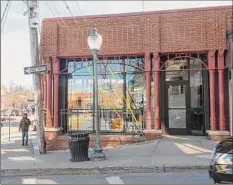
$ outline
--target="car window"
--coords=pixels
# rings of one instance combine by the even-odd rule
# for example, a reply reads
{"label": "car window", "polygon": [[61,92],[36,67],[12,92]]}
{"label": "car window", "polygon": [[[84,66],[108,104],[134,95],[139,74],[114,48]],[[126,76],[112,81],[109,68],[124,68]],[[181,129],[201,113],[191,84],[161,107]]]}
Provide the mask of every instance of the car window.
{"label": "car window", "polygon": [[225,140],[221,142],[217,145],[216,152],[219,153],[230,153],[228,152],[233,153],[233,141],[230,139],[226,140]]}

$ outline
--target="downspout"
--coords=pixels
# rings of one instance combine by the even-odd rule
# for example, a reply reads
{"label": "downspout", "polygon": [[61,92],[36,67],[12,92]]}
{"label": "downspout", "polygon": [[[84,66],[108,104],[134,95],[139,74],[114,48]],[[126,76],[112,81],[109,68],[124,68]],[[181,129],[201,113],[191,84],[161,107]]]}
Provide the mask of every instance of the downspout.
{"label": "downspout", "polygon": [[52,117],[51,115],[52,119],[52,126],[54,126],[54,71],[53,66],[54,68],[53,63],[55,61],[51,60],[51,70],[52,84],[52,112],[51,113]]}
{"label": "downspout", "polygon": [[229,125],[230,131],[230,135],[233,136],[233,46],[232,48],[233,42],[233,30],[229,30],[230,31],[227,31],[228,46],[229,54],[229,59],[230,61],[228,62],[230,70],[229,71],[228,81],[229,83],[229,112],[230,120],[229,124],[231,125]]}

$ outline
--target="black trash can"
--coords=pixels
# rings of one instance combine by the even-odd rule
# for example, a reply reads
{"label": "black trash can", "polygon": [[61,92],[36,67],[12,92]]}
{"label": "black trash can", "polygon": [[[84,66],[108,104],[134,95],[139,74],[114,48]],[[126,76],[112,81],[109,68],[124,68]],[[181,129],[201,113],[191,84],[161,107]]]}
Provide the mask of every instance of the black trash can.
{"label": "black trash can", "polygon": [[74,133],[69,135],[68,142],[70,150],[71,157],[70,161],[73,162],[89,161],[90,159],[88,157],[89,139],[90,141],[89,134],[91,133]]}

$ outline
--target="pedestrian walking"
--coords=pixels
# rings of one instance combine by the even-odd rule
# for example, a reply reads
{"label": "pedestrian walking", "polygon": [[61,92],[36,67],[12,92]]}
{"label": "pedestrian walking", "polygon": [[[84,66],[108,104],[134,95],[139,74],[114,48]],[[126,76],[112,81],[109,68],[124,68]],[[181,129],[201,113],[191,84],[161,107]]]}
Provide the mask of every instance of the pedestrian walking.
{"label": "pedestrian walking", "polygon": [[20,122],[19,127],[19,131],[23,132],[22,133],[22,144],[24,147],[24,140],[26,136],[26,141],[25,143],[27,147],[28,143],[28,137],[29,127],[31,124],[31,122],[29,118],[28,120],[27,113],[25,113],[24,112],[23,117]]}

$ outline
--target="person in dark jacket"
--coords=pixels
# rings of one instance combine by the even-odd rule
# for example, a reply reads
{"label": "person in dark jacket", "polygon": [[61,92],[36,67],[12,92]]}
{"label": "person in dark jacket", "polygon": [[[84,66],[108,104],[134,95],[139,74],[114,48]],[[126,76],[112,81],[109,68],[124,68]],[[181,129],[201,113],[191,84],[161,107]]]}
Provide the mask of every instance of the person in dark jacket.
{"label": "person in dark jacket", "polygon": [[20,122],[19,127],[19,132],[21,129],[22,135],[22,144],[24,147],[24,140],[26,136],[26,141],[25,143],[27,147],[28,143],[28,135],[29,127],[31,124],[30,118],[29,120],[27,117],[27,113],[25,113],[24,112],[23,117]]}

